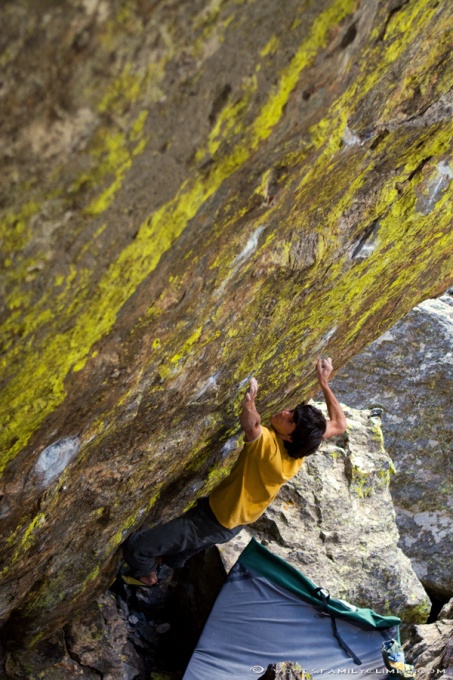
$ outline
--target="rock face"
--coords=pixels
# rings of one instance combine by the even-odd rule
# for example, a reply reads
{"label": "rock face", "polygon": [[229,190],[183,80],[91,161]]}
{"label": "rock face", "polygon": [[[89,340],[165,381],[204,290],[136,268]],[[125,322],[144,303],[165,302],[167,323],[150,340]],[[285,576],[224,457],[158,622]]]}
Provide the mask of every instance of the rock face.
{"label": "rock face", "polygon": [[432,624],[415,626],[408,648],[407,658],[409,662],[415,665],[417,680],[432,680],[432,678],[442,678],[450,680],[453,678],[453,598],[440,612],[438,620]]}
{"label": "rock face", "polygon": [[220,555],[215,546],[191,558],[184,569],[175,571],[165,566],[159,570],[159,584],[150,589],[139,589],[125,584],[120,578],[116,579],[109,591],[98,598],[69,622],[60,633],[47,640],[42,648],[41,669],[35,657],[34,669],[29,669],[26,656],[8,657],[5,669],[0,653],[0,677],[52,680],[100,680],[180,680],[188,664],[216,598],[227,577]]}
{"label": "rock face", "polygon": [[397,511],[397,521],[401,535],[400,546],[409,557],[417,574],[427,588],[441,597],[453,596],[452,528],[453,524],[453,463],[451,454],[453,447],[452,403],[453,387],[453,300],[450,294],[435,300],[428,300],[418,306],[341,370],[331,385],[349,403],[357,407],[380,406],[383,410],[383,428],[386,447],[394,461],[398,474],[392,478],[391,489]]}
{"label": "rock face", "polygon": [[7,625],[6,644],[31,666],[42,645],[108,586],[120,560],[119,547],[126,533],[143,522],[169,519],[216,483],[236,442],[238,406],[243,385],[253,372],[263,384],[260,406],[264,416],[287,402],[309,397],[315,389],[314,360],[321,351],[332,355],[340,367],[423,298],[440,294],[452,283],[451,181],[452,177],[451,5],[437,1],[336,0],[272,2],[144,0],[68,0],[64,5],[46,0],[2,3],[0,155],[1,266],[1,533],[0,622]]}
{"label": "rock face", "polygon": [[100,676],[105,680],[131,680],[137,676],[142,669],[142,664],[132,644],[128,641],[127,628],[124,620],[117,609],[114,596],[109,593],[102,596],[78,617],[73,620],[67,627],[65,632],[66,642],[71,658],[75,659],[81,666],[93,670],[96,678]]}
{"label": "rock face", "polygon": [[252,535],[266,544],[272,552],[281,556],[319,585],[330,590],[332,595],[346,600],[358,606],[369,607],[383,615],[396,614],[405,622],[425,622],[431,606],[429,599],[414,572],[408,559],[397,546],[398,536],[393,505],[389,489],[390,476],[394,473],[392,462],[384,448],[379,418],[371,416],[369,411],[362,412],[344,407],[348,422],[347,435],[337,439],[337,445],[326,442],[315,455],[307,458],[299,474],[281,490],[278,497],[259,520],[225,546],[218,546],[225,558],[231,565]]}
{"label": "rock face", "polygon": [[[6,669],[9,677],[27,677],[31,678],[42,677],[46,680],[93,680],[101,678],[105,680],[132,680],[137,677],[146,677],[145,668],[134,647],[128,639],[128,628],[125,618],[118,609],[114,596],[111,592],[101,596],[78,616],[73,618],[63,631],[52,640],[52,646],[47,642],[42,659],[42,667],[44,675],[37,675],[39,669],[35,663],[36,670],[30,674],[30,670],[20,657],[14,660],[9,656]],[[52,666],[48,667],[51,660]]]}

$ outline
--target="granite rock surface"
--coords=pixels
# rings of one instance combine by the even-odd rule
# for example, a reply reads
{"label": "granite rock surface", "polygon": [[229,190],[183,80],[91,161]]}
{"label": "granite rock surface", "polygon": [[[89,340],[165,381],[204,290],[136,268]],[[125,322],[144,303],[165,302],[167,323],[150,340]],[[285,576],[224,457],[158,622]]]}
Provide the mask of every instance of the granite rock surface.
{"label": "granite rock surface", "polygon": [[389,330],[341,369],[332,384],[335,391],[349,404],[358,408],[377,407],[382,409],[382,424],[386,448],[393,460],[398,474],[391,478],[391,492],[396,506],[401,548],[410,559],[417,574],[427,589],[442,598],[450,598],[453,593],[453,320],[453,299],[450,294],[434,300],[427,300],[417,306]]}
{"label": "granite rock surface", "polygon": [[434,678],[442,678],[449,680],[453,679],[453,598],[442,609],[436,623],[414,626],[411,638],[408,643],[407,660],[415,666],[417,680],[430,680]]}

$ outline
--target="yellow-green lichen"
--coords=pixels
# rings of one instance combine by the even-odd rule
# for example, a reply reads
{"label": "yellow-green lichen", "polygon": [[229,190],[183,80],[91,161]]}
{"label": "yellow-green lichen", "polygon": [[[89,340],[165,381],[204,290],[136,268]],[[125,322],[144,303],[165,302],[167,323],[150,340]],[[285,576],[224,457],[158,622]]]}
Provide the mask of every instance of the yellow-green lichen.
{"label": "yellow-green lichen", "polygon": [[139,98],[144,84],[144,76],[134,73],[132,64],[128,63],[124,67],[122,72],[118,78],[112,82],[100,102],[98,107],[100,112],[108,112],[117,108],[118,101],[122,102],[127,101],[131,104],[136,102]]}
{"label": "yellow-green lichen", "polygon": [[234,462],[230,462],[225,466],[219,467],[215,467],[210,470],[205,483],[204,488],[207,494],[220,484],[226,477],[231,470]]}
{"label": "yellow-green lichen", "polygon": [[[29,229],[30,219],[39,212],[41,205],[37,202],[32,200],[27,202],[18,212],[10,212],[4,217],[0,223],[0,230],[1,250],[3,255],[11,255],[9,254],[20,252],[30,238]],[[5,263],[6,267],[11,265],[11,259]]]}
{"label": "yellow-green lichen", "polygon": [[11,563],[16,562],[19,557],[33,544],[34,538],[34,534],[46,523],[46,517],[44,513],[38,513],[32,520],[31,522],[24,520],[20,526],[15,529],[5,542],[6,546],[15,545],[14,552],[11,558]]}
{"label": "yellow-green lichen", "polygon": [[373,440],[377,443],[378,443],[381,449],[384,449],[384,437],[382,431],[382,430],[379,424],[371,421],[371,435]]}
{"label": "yellow-green lichen", "polygon": [[[432,0],[418,0],[418,2],[407,4],[398,8],[398,11],[391,14],[388,21],[384,38],[385,42],[396,42],[406,40],[408,35],[412,34],[414,27],[418,27],[421,18],[424,24],[428,20],[430,20],[437,10],[437,3],[433,3]],[[378,38],[381,27],[377,27],[371,37]]]}
{"label": "yellow-green lichen", "polygon": [[320,49],[326,45],[330,29],[355,10],[356,4],[355,0],[340,0],[333,3],[316,18],[311,28],[309,37],[301,44],[289,65],[280,76],[279,81],[253,124],[253,130],[252,145],[254,146],[262,139],[267,136],[273,127],[281,117],[283,109],[290,95],[298,81],[301,73],[312,61]]}
{"label": "yellow-green lichen", "polygon": [[[98,144],[93,146],[93,156],[98,159],[92,175],[83,174],[77,181],[73,188],[75,192],[82,184],[94,186],[100,183],[112,174],[116,179],[94,199],[90,203],[84,210],[87,215],[95,216],[103,213],[110,207],[117,193],[122,186],[127,172],[131,167],[134,157],[144,152],[148,139],[143,136],[143,129],[147,116],[147,111],[142,111],[131,125],[131,130],[128,134],[121,132],[111,133],[104,130],[98,133]],[[136,144],[132,149],[131,143]]]}
{"label": "yellow-green lichen", "polygon": [[203,328],[197,328],[191,335],[187,340],[181,350],[171,358],[171,362],[175,363],[179,362],[199,339]]}
{"label": "yellow-green lichen", "polygon": [[352,464],[350,472],[350,482],[349,487],[354,494],[360,498],[364,498],[373,495],[375,492],[375,481],[374,476],[369,473],[364,471],[359,467],[353,464]]}
{"label": "yellow-green lichen", "polygon": [[[212,44],[214,40],[220,43],[224,41],[226,29],[235,20],[236,16],[231,10],[229,15],[222,19],[220,16],[224,5],[223,0],[210,0],[195,17],[192,24],[194,32],[198,34],[194,44],[194,48],[193,52],[194,56],[199,56],[206,48],[206,46]],[[244,0],[235,0],[231,5],[239,5],[243,4]]]}
{"label": "yellow-green lichen", "polygon": [[95,565],[95,566],[89,573],[83,582],[81,586],[80,591],[83,592],[90,583],[98,578],[100,571],[100,565]]}
{"label": "yellow-green lichen", "polygon": [[[7,434],[18,437],[16,445],[8,451],[1,467],[26,443],[30,434],[42,419],[55,408],[64,396],[63,382],[68,370],[81,367],[93,343],[110,330],[118,311],[142,280],[156,265],[162,253],[169,248],[201,206],[219,187],[224,180],[248,158],[261,139],[265,139],[278,119],[301,70],[307,65],[325,41],[331,26],[353,9],[353,2],[336,2],[318,18],[314,32],[302,45],[290,66],[284,73],[279,84],[245,135],[245,139],[223,158],[218,160],[207,177],[186,182],[173,200],[161,208],[143,224],[134,243],[125,249],[101,282],[96,295],[84,306],[76,324],[67,337],[53,337],[42,350],[29,354],[24,364],[23,378],[35,372],[36,365],[42,364],[37,373],[48,395],[43,409],[34,387],[32,394],[23,389],[23,384],[28,385],[28,380],[23,381],[19,375],[16,385],[22,397],[10,393],[4,396],[10,406],[17,407],[15,422],[9,422]],[[334,123],[328,118],[318,129],[317,145],[326,142],[326,155],[319,163],[316,172],[322,173],[322,165],[339,145],[341,128],[337,120],[344,121],[344,115],[337,116],[332,112]],[[330,306],[344,306],[346,296],[353,302],[357,313],[360,298],[354,293],[358,285],[366,283],[363,279],[370,268],[369,263],[355,265],[357,276],[363,268],[363,274],[343,285],[343,290],[335,292],[337,301],[331,301]],[[353,193],[352,188],[350,193],[332,213],[329,222],[335,223]],[[385,202],[388,206],[396,198],[394,188],[390,188]],[[124,167],[116,161],[111,160],[107,151],[107,167]],[[109,146],[111,152],[116,148],[121,158],[122,143],[114,143]],[[340,273],[340,265],[332,268],[330,280]],[[360,186],[364,177],[358,177],[354,185],[354,191]],[[326,320],[316,320],[319,325],[328,329]],[[332,147],[332,127],[336,132],[335,143]],[[30,320],[30,328],[36,327],[36,317]],[[186,350],[190,352],[193,344],[185,342]],[[307,177],[301,190],[309,183]],[[374,314],[379,304],[369,312]],[[39,411],[33,406],[40,402]],[[195,332],[190,329],[188,339]],[[445,235],[444,240],[446,245],[449,237]],[[314,320],[307,319],[307,326]],[[371,275],[365,278],[373,280]]]}
{"label": "yellow-green lichen", "polygon": [[268,55],[272,55],[276,53],[279,47],[280,42],[278,37],[276,36],[272,36],[264,48],[261,51],[259,56],[264,57]]}
{"label": "yellow-green lichen", "polygon": [[[125,532],[135,527],[136,527],[139,518],[143,512],[143,502],[138,510],[134,510],[125,520],[122,520],[122,528],[111,537],[108,542],[108,548],[112,550],[116,549],[123,541]],[[150,513],[161,493],[161,484],[159,487],[153,491],[152,495],[146,502],[146,514]]]}

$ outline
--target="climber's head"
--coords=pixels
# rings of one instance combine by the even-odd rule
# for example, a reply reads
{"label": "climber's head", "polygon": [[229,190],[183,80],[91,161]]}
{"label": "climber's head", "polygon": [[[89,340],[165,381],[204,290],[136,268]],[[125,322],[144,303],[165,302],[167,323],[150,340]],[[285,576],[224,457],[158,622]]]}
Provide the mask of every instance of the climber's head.
{"label": "climber's head", "polygon": [[274,430],[283,441],[286,449],[289,455],[294,458],[301,458],[313,454],[318,448],[326,431],[327,424],[326,419],[320,410],[311,405],[300,404],[294,409],[288,410],[284,410],[271,417],[271,424]]}

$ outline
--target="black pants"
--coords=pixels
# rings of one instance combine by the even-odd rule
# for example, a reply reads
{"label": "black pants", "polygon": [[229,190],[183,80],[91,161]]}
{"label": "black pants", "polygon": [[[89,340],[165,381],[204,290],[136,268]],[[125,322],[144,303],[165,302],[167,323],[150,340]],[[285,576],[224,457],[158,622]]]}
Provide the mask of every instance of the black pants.
{"label": "black pants", "polygon": [[137,578],[148,574],[156,570],[156,557],[162,557],[164,563],[173,568],[181,568],[189,558],[201,551],[218,543],[223,543],[228,541],[240,532],[242,525],[231,529],[226,528],[219,523],[211,509],[207,497],[198,500],[196,505],[180,517],[176,518],[165,524],[150,529],[146,529],[133,533],[126,541],[123,547],[124,558],[131,568],[132,575]]}

